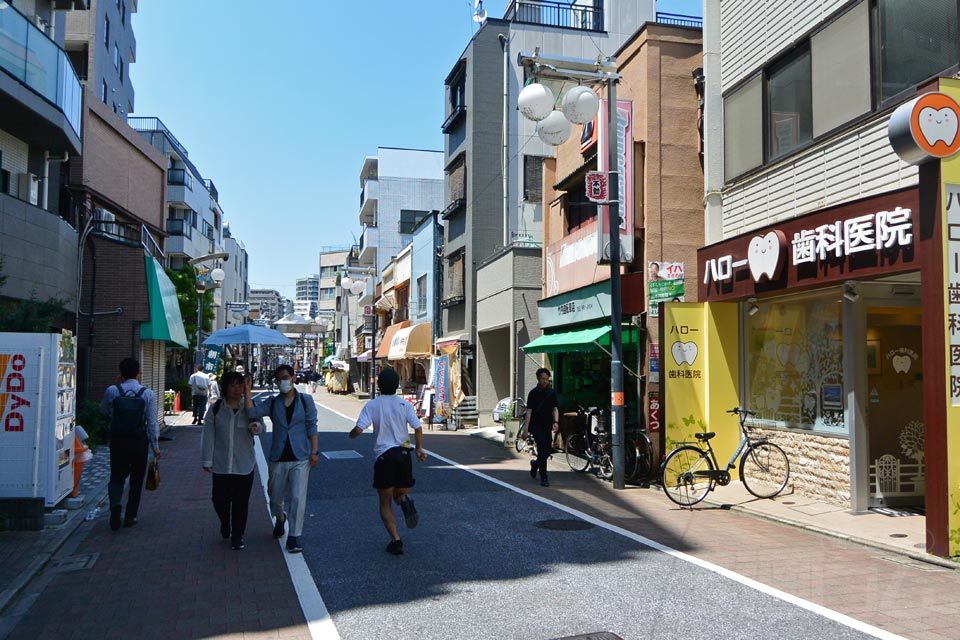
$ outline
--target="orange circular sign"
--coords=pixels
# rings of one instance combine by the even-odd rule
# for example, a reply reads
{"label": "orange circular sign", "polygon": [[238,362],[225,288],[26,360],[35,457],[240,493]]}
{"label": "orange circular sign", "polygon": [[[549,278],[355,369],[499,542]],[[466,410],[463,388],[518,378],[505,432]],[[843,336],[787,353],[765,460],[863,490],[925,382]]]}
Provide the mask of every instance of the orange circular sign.
{"label": "orange circular sign", "polygon": [[942,93],[935,92],[925,94],[917,99],[911,110],[910,129],[914,140],[921,150],[935,158],[943,158],[951,156],[960,150],[960,105],[951,97]]}

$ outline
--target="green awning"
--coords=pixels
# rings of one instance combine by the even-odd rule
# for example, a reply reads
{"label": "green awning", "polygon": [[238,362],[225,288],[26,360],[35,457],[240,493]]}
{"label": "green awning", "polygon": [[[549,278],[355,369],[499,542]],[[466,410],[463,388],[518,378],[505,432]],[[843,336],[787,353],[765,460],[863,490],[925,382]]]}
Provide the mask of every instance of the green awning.
{"label": "green awning", "polygon": [[150,321],[141,324],[141,340],[158,340],[173,343],[182,347],[189,347],[184,328],[175,287],[160,264],[152,256],[146,255],[145,260],[146,279],[149,297]]}
{"label": "green awning", "polygon": [[591,351],[598,348],[594,343],[611,332],[611,326],[604,326],[557,333],[545,334],[520,348],[526,353],[563,353]]}

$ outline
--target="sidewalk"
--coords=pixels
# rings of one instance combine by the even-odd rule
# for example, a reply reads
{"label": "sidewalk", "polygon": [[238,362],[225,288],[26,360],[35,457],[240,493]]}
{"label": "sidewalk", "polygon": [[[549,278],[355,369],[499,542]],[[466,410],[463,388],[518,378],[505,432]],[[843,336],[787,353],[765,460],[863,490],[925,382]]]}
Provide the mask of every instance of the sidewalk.
{"label": "sidewalk", "polygon": [[[161,441],[161,486],[156,492],[144,491],[137,526],[110,531],[105,484],[72,520],[54,531],[0,533],[1,559],[21,557],[29,561],[15,576],[0,572],[1,605],[11,605],[0,612],[0,637],[9,632],[9,638],[118,638],[129,637],[311,638],[280,547],[271,535],[272,528],[259,478],[255,477],[244,551],[234,551],[219,535],[219,522],[210,501],[210,476],[202,470],[199,460],[200,428],[190,426],[191,416],[188,412],[167,418],[169,441]],[[83,520],[99,500],[104,500],[94,520]],[[14,590],[20,591],[18,599],[11,599]]]}

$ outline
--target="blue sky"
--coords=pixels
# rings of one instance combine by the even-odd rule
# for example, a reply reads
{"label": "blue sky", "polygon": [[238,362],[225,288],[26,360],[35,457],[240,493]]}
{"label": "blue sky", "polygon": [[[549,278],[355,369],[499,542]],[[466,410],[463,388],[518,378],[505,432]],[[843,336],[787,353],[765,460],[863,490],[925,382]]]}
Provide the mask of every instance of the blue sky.
{"label": "blue sky", "polygon": [[[473,0],[302,2],[240,2],[224,0],[141,0],[134,21],[138,57],[130,72],[136,94],[135,116],[158,116],[184,145],[202,175],[216,183],[226,220],[250,253],[250,287],[275,289],[292,298],[295,279],[318,271],[318,254],[323,246],[352,244],[359,231],[359,173],[364,156],[375,153],[378,146],[442,150],[443,81],[478,26],[471,20]],[[702,16],[701,0],[660,0],[657,10]],[[501,17],[508,0],[485,0],[484,7],[492,17]]]}

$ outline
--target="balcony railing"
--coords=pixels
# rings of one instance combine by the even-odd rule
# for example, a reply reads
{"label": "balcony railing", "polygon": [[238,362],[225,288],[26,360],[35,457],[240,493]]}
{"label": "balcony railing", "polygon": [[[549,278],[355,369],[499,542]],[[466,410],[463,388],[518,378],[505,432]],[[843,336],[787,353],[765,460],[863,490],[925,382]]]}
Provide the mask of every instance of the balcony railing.
{"label": "balcony railing", "polygon": [[66,117],[74,132],[80,136],[82,93],[80,82],[66,52],[5,0],[0,0],[0,68],[57,107]]}
{"label": "balcony railing", "polygon": [[138,131],[147,132],[158,132],[165,136],[180,156],[185,159],[189,156],[186,149],[162,122],[159,118],[153,117],[128,117],[127,121],[130,127]]}
{"label": "balcony railing", "polygon": [[168,169],[167,180],[167,185],[182,185],[193,191],[193,178],[189,171],[182,169]]}
{"label": "balcony railing", "polygon": [[670,25],[702,28],[702,17],[693,16],[660,12],[657,12],[656,19],[658,23]]}
{"label": "balcony railing", "polygon": [[603,6],[602,1],[596,0],[593,6],[588,6],[548,0],[512,0],[508,6],[505,15],[506,20],[521,23],[574,29],[584,31],[603,31]]}
{"label": "balcony railing", "polygon": [[182,236],[188,238],[192,238],[192,230],[193,228],[188,221],[180,219],[167,219],[166,229],[167,233],[178,236]]}

